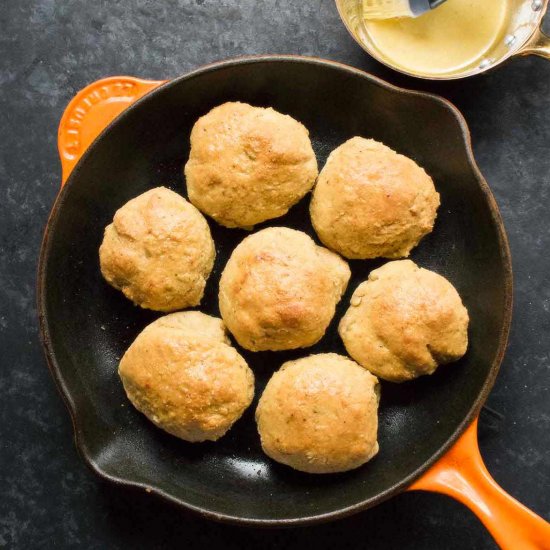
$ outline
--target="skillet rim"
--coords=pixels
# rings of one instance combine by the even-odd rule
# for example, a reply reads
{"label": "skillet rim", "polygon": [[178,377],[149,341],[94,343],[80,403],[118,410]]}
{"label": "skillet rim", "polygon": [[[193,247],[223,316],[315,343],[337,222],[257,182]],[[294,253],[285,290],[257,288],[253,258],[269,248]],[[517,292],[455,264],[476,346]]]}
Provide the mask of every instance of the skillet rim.
{"label": "skillet rim", "polygon": [[[160,85],[128,107],[108,124],[84,152],[66,182],[57,195],[45,226],[40,252],[37,275],[37,307],[40,337],[49,369],[71,417],[76,448],[86,464],[97,476],[118,486],[143,490],[206,518],[226,523],[259,527],[288,527],[320,523],[342,518],[372,507],[405,490],[431,466],[437,462],[456,441],[478,414],[493,386],[506,350],[511,323],[513,303],[513,281],[511,251],[501,215],[493,194],[477,164],[473,153],[471,135],[464,116],[452,102],[438,95],[399,87],[369,73],[342,63],[317,57],[294,55],[254,55],[239,57],[207,64]],[[291,518],[275,519],[260,519],[222,513],[191,504],[160,489],[137,481],[112,475],[104,471],[94,460],[84,439],[76,408],[62,375],[62,371],[56,359],[49,335],[49,325],[46,313],[46,296],[45,273],[52,243],[50,229],[59,216],[63,206],[67,188],[71,187],[76,179],[83,162],[108,131],[126,117],[131,110],[150,100],[152,96],[183,81],[223,68],[249,64],[274,62],[313,64],[331,68],[365,79],[386,90],[403,95],[414,96],[438,103],[450,111],[458,122],[468,161],[489,207],[492,219],[498,229],[498,244],[504,267],[504,317],[498,340],[498,348],[485,382],[465,417],[448,439],[435,453],[413,472],[377,495],[347,507],[324,513]]]}

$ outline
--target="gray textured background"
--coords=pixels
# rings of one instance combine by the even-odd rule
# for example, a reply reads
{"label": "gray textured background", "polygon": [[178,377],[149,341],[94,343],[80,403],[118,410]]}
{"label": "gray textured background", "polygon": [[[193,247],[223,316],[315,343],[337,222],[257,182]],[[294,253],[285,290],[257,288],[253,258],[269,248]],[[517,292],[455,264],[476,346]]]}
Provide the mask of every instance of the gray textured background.
{"label": "gray textured background", "polygon": [[404,494],[358,516],[328,525],[284,531],[261,531],[213,524],[184,513],[156,499],[106,485],[89,473],[74,449],[70,419],[48,373],[38,339],[35,303],[35,269],[42,231],[59,186],[60,172],[56,149],[57,124],[67,102],[84,84],[115,73],[162,79],[174,77],[202,64],[242,54],[292,53],[325,57],[360,67],[400,85],[437,92],[451,99],[462,111],[471,126],[475,155],[500,204],[511,243],[515,273],[515,310],[509,349],[488,404],[506,417],[494,427],[482,420],[481,449],[489,469],[504,488],[544,517],[550,518],[550,394],[549,362],[550,326],[550,153],[550,63],[534,58],[517,59],[489,75],[459,82],[432,84],[402,77],[371,60],[352,42],[339,20],[332,0],[119,0],[3,0],[0,7],[0,548],[161,548],[179,545],[189,548],[241,548],[246,545],[277,549],[303,547],[453,549],[496,548],[491,538],[467,509],[445,497],[427,494]]}

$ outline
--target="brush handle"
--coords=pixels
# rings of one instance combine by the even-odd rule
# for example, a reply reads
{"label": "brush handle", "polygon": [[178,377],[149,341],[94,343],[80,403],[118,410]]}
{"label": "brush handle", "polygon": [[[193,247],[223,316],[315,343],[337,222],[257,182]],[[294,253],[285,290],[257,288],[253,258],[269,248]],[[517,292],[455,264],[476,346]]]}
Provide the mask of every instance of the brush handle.
{"label": "brush handle", "polygon": [[446,0],[409,0],[410,4],[410,8],[412,12],[415,17],[420,15],[437,7]]}

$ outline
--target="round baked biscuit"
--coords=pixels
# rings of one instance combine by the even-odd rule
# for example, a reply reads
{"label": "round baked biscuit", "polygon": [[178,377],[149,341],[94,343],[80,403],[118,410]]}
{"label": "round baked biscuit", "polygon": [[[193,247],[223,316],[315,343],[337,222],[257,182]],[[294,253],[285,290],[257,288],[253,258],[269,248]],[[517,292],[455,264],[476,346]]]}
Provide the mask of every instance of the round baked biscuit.
{"label": "round baked biscuit", "polygon": [[116,212],[112,223],[106,227],[99,253],[101,271],[105,280],[137,305],[149,309],[168,312],[198,305],[201,301],[206,283],[214,264],[215,248],[206,220],[196,208],[175,192],[163,187],[158,187],[142,194],[128,202]]}
{"label": "round baked biscuit", "polygon": [[413,379],[419,376],[433,373],[439,365],[455,361],[465,354],[468,343],[468,313],[453,285],[441,275],[419,267],[409,259],[390,262],[371,272],[368,280],[359,285],[352,296],[350,307],[339,323],[339,333],[350,356],[361,365],[380,378],[394,382],[400,382]]}
{"label": "round baked biscuit", "polygon": [[377,454],[379,448],[377,443],[379,388],[377,378],[348,358],[332,353],[314,355],[286,363],[270,379],[260,399],[256,412],[257,424],[264,452],[273,459],[302,472],[315,473],[326,473],[341,472],[359,467]]}
{"label": "round baked biscuit", "polygon": [[262,230],[244,239],[234,250],[221,276],[219,291],[219,304],[221,315],[226,325],[241,346],[252,351],[275,350],[285,350],[311,346],[322,338],[335,312],[335,308],[346,288],[350,275],[350,270],[346,262],[332,252],[316,245],[310,237],[302,232],[282,227],[274,227]]}
{"label": "round baked biscuit", "polygon": [[231,102],[216,107],[196,122],[191,133],[191,149],[185,172],[189,199],[197,208],[224,226],[248,228],[266,220],[282,216],[312,188],[318,174],[317,163],[306,128],[292,117],[280,113],[271,108],[254,107],[245,103]]}
{"label": "round baked biscuit", "polygon": [[439,204],[439,196],[429,175],[412,160],[395,152],[380,142],[355,136],[340,146],[331,153],[314,189],[310,207],[311,220],[317,234],[324,245],[350,259],[366,259],[379,257],[394,258],[406,257],[422,238],[432,230]]}
{"label": "round baked biscuit", "polygon": [[251,403],[254,392],[254,377],[246,362],[228,342],[222,321],[199,312],[191,311],[175,313],[157,320],[142,331],[124,354],[119,366],[119,374],[128,398],[136,408],[158,427],[175,436],[190,442],[215,441],[225,434]]}

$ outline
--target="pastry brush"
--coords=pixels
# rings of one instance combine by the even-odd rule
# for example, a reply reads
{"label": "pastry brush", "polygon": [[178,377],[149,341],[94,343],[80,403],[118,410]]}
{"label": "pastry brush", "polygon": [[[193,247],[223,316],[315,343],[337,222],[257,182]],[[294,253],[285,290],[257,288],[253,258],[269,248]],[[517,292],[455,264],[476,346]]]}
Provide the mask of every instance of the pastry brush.
{"label": "pastry brush", "polygon": [[387,19],[399,17],[416,17],[435,8],[446,0],[363,0],[363,14],[366,19]]}

